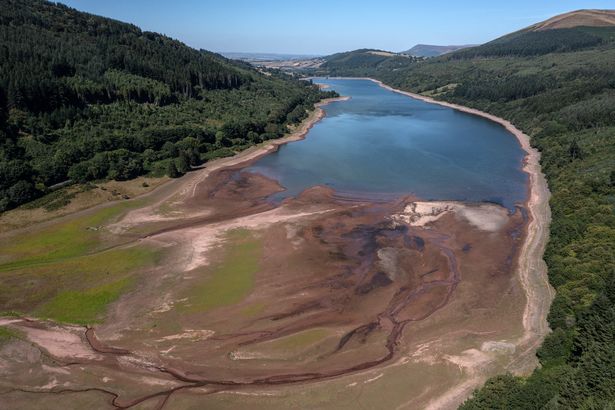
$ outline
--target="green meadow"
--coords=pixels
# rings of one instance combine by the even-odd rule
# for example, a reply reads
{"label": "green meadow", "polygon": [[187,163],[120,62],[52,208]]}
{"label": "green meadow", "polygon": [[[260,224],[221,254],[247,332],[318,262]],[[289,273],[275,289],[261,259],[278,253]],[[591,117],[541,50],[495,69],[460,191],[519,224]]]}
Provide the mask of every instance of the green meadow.
{"label": "green meadow", "polygon": [[0,246],[0,272],[37,264],[50,262],[72,257],[80,256],[95,249],[100,242],[100,226],[118,216],[129,208],[135,206],[136,202],[122,203],[99,210],[93,214],[89,214],[63,222],[56,223],[42,229],[25,233],[4,241]]}
{"label": "green meadow", "polygon": [[36,311],[37,315],[43,317],[53,319],[57,321],[84,324],[97,322],[105,312],[107,305],[114,301],[135,282],[133,278],[128,277],[118,281],[80,291],[71,290],[59,292],[56,296]]}
{"label": "green meadow", "polygon": [[83,324],[100,321],[104,316],[107,306],[135,284],[135,272],[154,264],[159,259],[159,252],[144,246],[130,246],[99,250],[109,245],[102,240],[103,226],[111,221],[134,204],[123,203],[65,221],[59,222],[36,231],[31,231],[0,245],[0,253],[7,262],[0,266],[0,311],[18,311],[62,322]]}

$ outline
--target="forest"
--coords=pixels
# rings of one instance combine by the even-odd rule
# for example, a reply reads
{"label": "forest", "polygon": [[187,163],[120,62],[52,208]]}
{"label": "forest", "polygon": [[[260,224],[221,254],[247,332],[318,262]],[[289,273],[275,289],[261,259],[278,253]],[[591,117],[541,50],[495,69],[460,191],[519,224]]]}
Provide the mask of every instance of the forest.
{"label": "forest", "polygon": [[[552,330],[537,353],[541,366],[528,378],[505,375],[491,379],[463,405],[461,409],[612,409],[615,402],[615,79],[613,68],[615,57],[615,30],[611,27],[598,28],[583,27],[575,29],[560,29],[536,32],[518,32],[478,47],[463,50],[421,62],[411,62],[395,71],[376,67],[370,71],[362,67],[363,75],[379,79],[393,87],[476,108],[510,120],[531,137],[532,144],[542,152],[541,163],[552,193],[550,204],[552,212],[551,232],[545,255],[550,282],[557,291],[547,320]],[[336,69],[336,75],[346,75]]]}
{"label": "forest", "polygon": [[576,27],[562,29],[539,31],[524,31],[513,33],[482,45],[458,51],[450,55],[451,58],[457,59],[481,57],[508,56],[531,56],[542,55],[557,52],[567,52],[590,48],[609,42],[615,33],[615,28],[611,27],[594,28],[590,27]]}
{"label": "forest", "polygon": [[0,213],[48,193],[56,184],[103,179],[127,180],[143,174],[178,176],[210,159],[228,155],[261,141],[282,136],[289,126],[303,120],[316,102],[335,93],[321,91],[306,81],[300,81],[278,72],[261,73],[250,66],[204,50],[196,50],[166,36],[141,30],[136,26],[80,12],[62,5],[38,0],[0,0],[2,11],[0,18]]}
{"label": "forest", "polygon": [[405,67],[409,64],[424,59],[421,57],[416,57],[405,55],[392,53],[380,50],[363,49],[353,51],[338,53],[325,57],[325,61],[319,69],[313,74],[319,75],[338,76],[366,76],[375,71],[389,71]]}

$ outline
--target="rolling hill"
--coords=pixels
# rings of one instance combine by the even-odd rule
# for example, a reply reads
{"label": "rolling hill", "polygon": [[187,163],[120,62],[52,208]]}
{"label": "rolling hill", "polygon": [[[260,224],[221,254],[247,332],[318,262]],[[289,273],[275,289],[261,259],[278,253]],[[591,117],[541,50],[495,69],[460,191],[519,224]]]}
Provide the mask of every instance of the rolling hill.
{"label": "rolling hill", "polygon": [[580,10],[560,15],[499,38],[479,46],[466,49],[456,52],[450,55],[454,58],[482,57],[511,55],[522,56],[529,56],[542,55],[555,52],[577,51],[592,48],[612,42],[615,38],[615,12],[606,10]]}
{"label": "rolling hill", "polygon": [[472,47],[475,45],[445,45],[447,46],[434,45],[418,44],[405,51],[401,52],[401,54],[405,54],[417,57],[434,57],[442,55],[466,48]]}
{"label": "rolling hill", "polygon": [[324,57],[325,61],[315,72],[328,75],[362,76],[375,70],[390,70],[401,67],[418,60],[418,58],[382,50],[370,49],[360,49],[352,51],[338,53]]}
{"label": "rolling hill", "polygon": [[262,74],[246,63],[231,60],[207,51],[194,49],[164,35],[143,31],[133,25],[81,12],[63,5],[39,0],[0,0],[0,179],[0,212],[29,201],[48,192],[53,185],[66,181],[84,181],[110,178],[118,180],[130,179],[142,174],[177,175],[210,158],[226,155],[260,141],[282,135],[288,125],[300,121],[320,98],[326,94],[305,82],[277,73]]}

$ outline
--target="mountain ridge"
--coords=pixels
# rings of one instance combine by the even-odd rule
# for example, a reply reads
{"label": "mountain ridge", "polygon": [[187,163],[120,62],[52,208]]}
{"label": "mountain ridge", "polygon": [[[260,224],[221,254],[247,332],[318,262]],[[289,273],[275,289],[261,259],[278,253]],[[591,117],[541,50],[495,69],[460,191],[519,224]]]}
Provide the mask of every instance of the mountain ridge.
{"label": "mountain ridge", "polygon": [[570,28],[582,26],[587,27],[602,27],[615,25],[615,10],[603,9],[581,9],[557,15],[536,24],[530,26],[525,30],[538,31],[557,29]]}

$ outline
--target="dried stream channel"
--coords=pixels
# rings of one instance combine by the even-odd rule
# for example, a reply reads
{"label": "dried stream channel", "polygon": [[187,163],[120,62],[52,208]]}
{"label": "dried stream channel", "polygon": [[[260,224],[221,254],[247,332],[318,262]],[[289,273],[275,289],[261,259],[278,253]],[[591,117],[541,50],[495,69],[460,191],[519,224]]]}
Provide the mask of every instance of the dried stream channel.
{"label": "dried stream channel", "polygon": [[[351,99],[323,106],[326,116],[301,140],[311,123],[287,138],[288,144],[270,143],[194,172],[117,211],[93,210],[17,234],[13,238],[67,232],[87,217],[100,221],[82,255],[64,251],[61,258],[37,262],[36,270],[69,272],[74,257],[82,269],[90,257],[108,261],[106,275],[94,280],[127,281],[114,299],[107,294],[108,306],[88,328],[58,323],[57,318],[69,318],[79,294],[100,296],[78,268],[74,273],[74,296],[41,301],[31,314],[56,319],[45,321],[21,316],[0,318],[0,325],[14,335],[0,344],[0,403],[19,409],[44,402],[46,408],[281,408],[356,408],[357,402],[368,408],[453,408],[488,376],[507,371],[526,373],[536,364],[532,354],[547,330],[543,323],[550,294],[540,260],[548,219],[546,186],[536,166],[536,152],[526,155],[513,135],[496,123],[394,93],[368,80],[318,79]],[[16,283],[31,274],[9,256],[3,275]],[[124,259],[146,250],[150,262],[114,267],[113,254]],[[5,249],[21,249],[19,239],[9,247],[8,235]],[[55,246],[50,238],[43,249]],[[528,189],[528,174],[535,185]]]}

